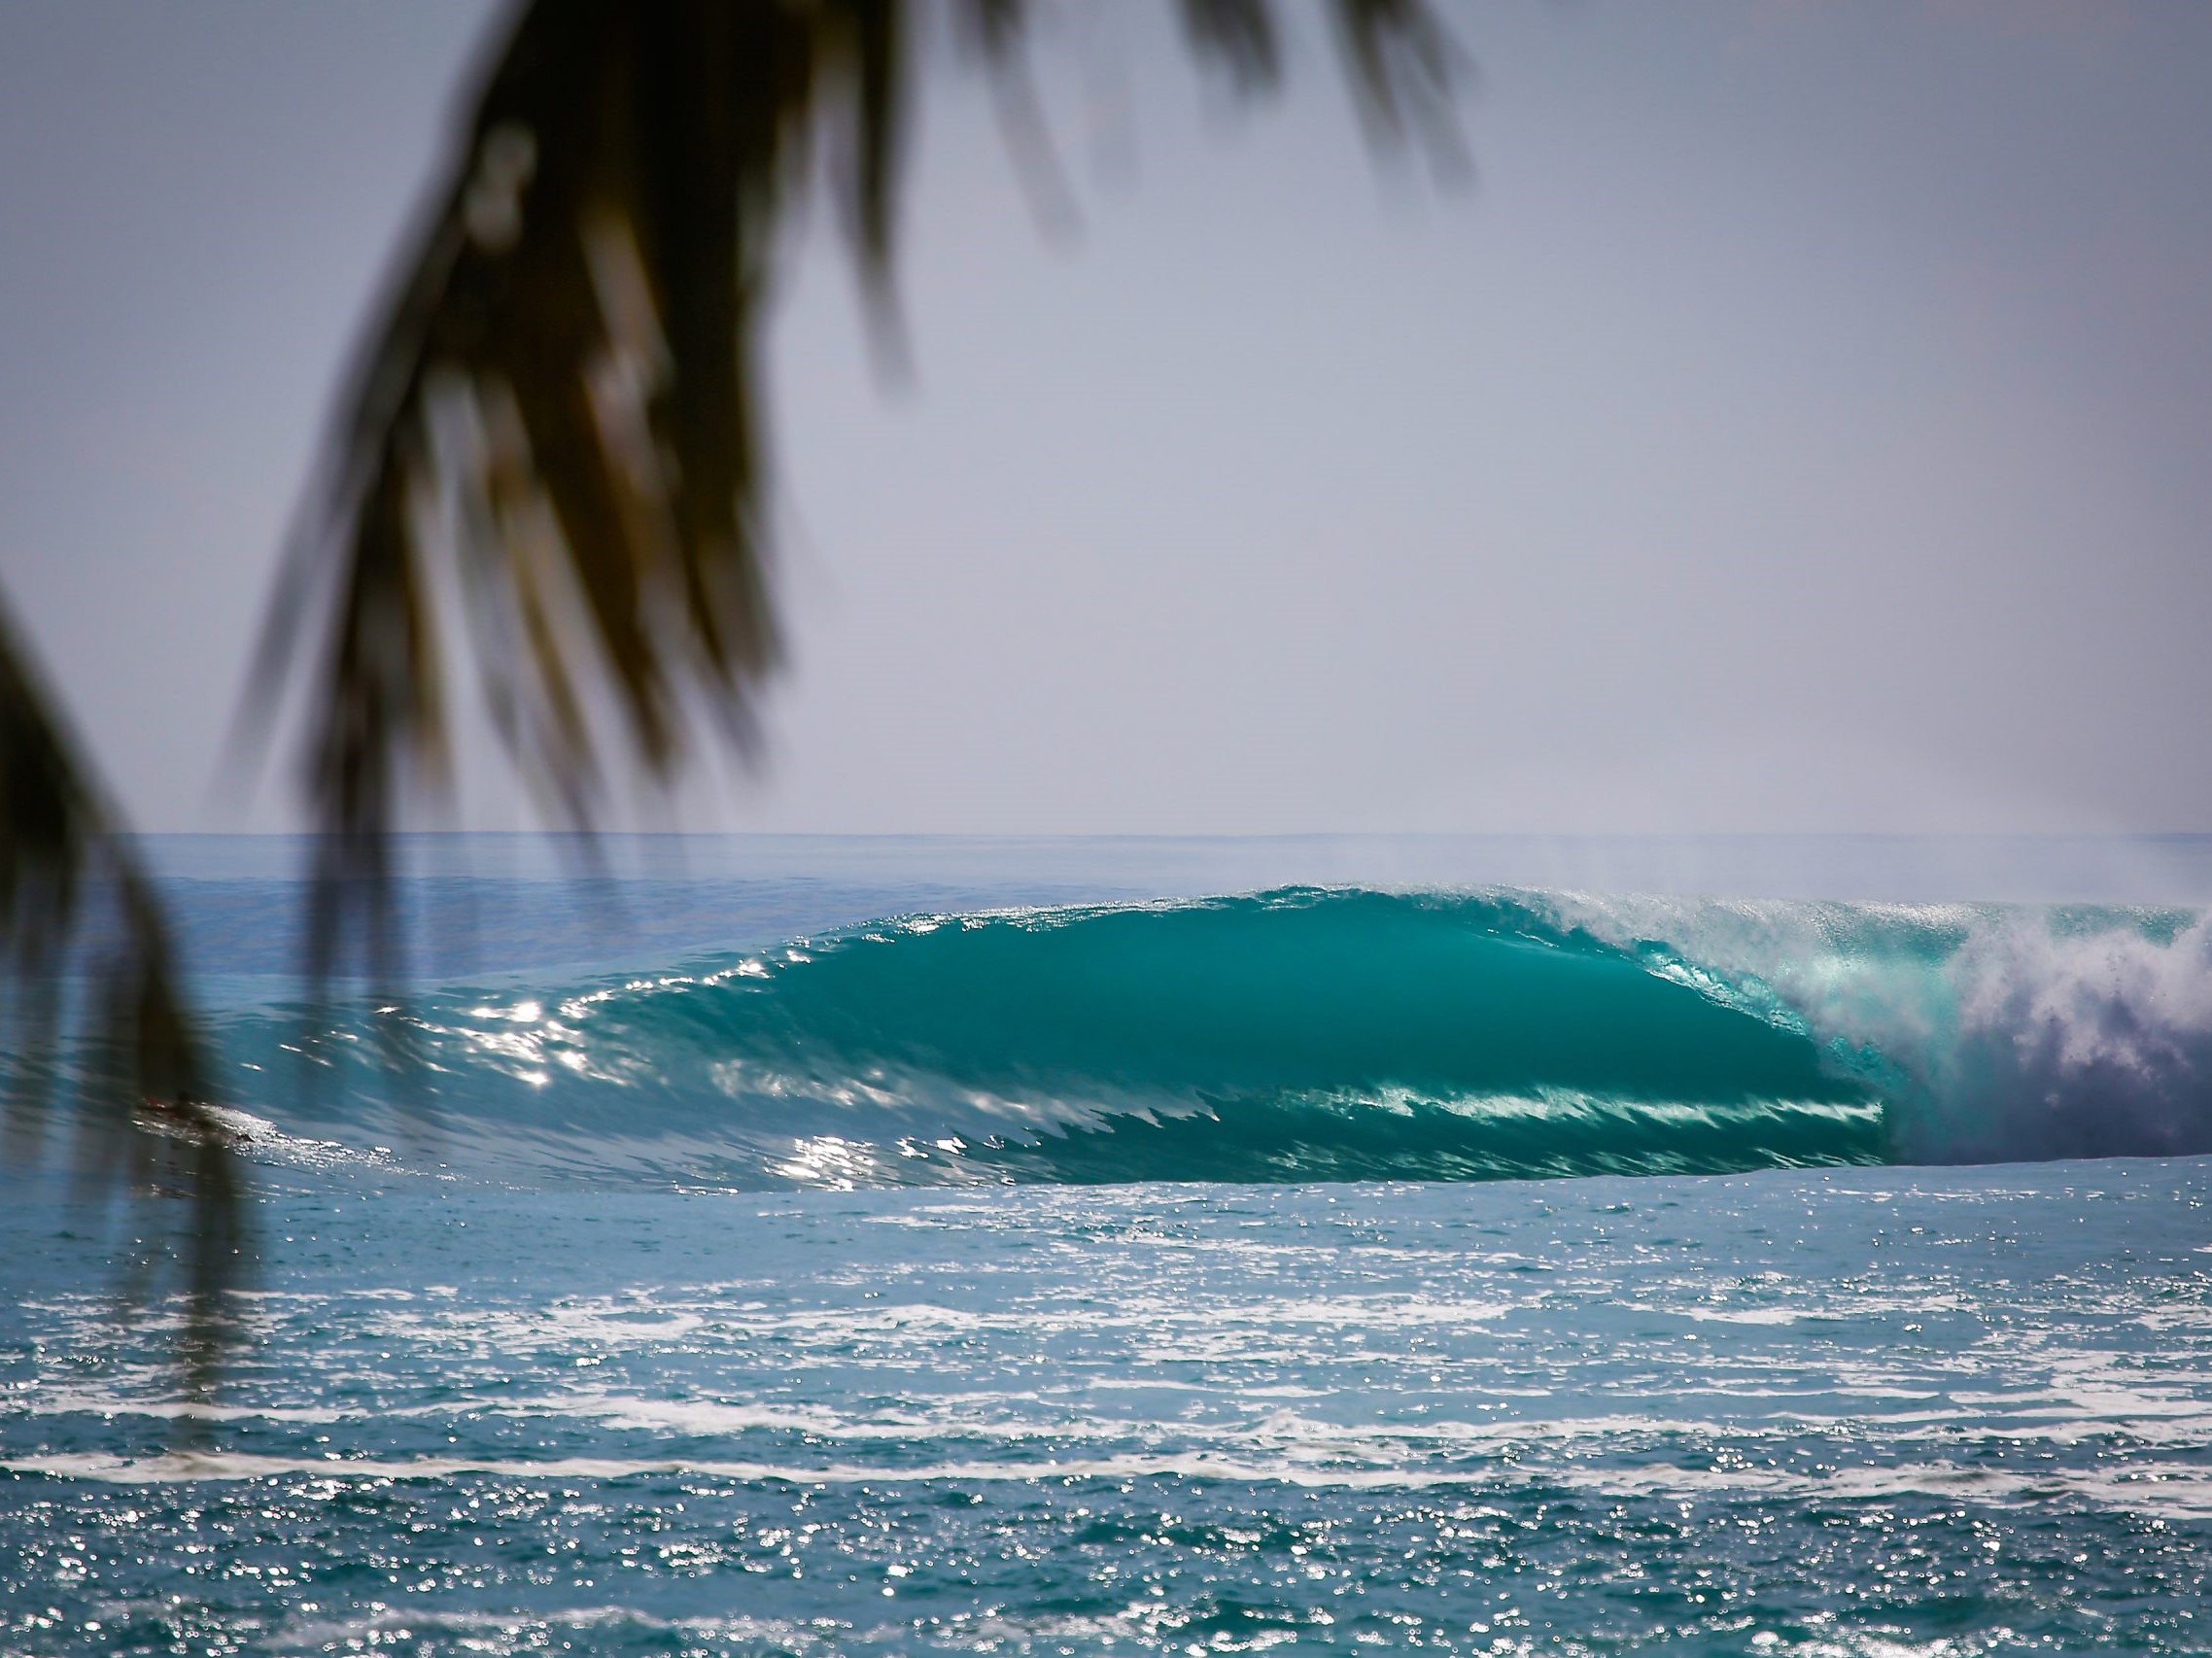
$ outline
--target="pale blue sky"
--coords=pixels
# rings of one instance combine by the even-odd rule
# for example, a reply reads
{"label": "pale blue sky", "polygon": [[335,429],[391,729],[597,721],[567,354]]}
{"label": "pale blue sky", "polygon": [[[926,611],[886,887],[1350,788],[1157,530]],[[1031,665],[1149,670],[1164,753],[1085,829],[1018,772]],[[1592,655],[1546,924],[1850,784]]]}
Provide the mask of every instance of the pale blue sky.
{"label": "pale blue sky", "polygon": [[[797,261],[773,344],[794,662],[770,704],[771,767],[756,778],[707,767],[667,814],[689,827],[993,831],[2212,829],[2212,9],[2192,2],[1582,0],[1445,6],[1483,74],[1466,112],[1480,186],[1450,196],[1369,165],[1318,28],[1301,29],[1283,103],[1238,115],[1192,84],[1158,7],[1068,3],[1040,53],[1085,225],[1070,242],[1039,235],[973,79],[932,80],[902,270],[919,377],[883,397],[826,221]],[[432,155],[437,122],[488,10],[464,4],[11,1],[0,20],[0,574],[131,810],[150,828],[285,824],[283,778],[242,809],[208,792],[261,593],[343,346]],[[520,804],[490,762],[472,767],[468,822],[516,822]]]}

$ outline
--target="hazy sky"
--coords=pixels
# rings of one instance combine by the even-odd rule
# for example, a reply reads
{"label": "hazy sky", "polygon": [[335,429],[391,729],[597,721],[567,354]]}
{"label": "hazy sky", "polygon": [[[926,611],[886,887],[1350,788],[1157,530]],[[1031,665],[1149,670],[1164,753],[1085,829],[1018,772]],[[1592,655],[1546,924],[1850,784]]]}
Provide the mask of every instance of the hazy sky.
{"label": "hazy sky", "polygon": [[[1001,831],[2212,829],[2212,5],[1965,0],[1515,0],[1445,7],[1482,74],[1465,114],[1480,182],[1453,195],[1369,164],[1314,15],[1303,10],[1287,97],[1239,114],[1192,79],[1160,7],[1067,1],[1040,54],[1084,225],[1066,240],[1039,234],[977,82],[948,70],[931,81],[902,265],[918,378],[884,396],[827,221],[794,263],[772,349],[794,663],[771,703],[772,764],[756,778],[710,767],[672,808],[687,827]],[[282,776],[249,803],[209,793],[277,542],[346,342],[434,152],[439,122],[490,9],[439,1],[12,0],[0,8],[0,577],[129,808],[146,827],[278,827],[292,820]],[[515,822],[521,806],[488,760],[471,771],[469,821]]]}

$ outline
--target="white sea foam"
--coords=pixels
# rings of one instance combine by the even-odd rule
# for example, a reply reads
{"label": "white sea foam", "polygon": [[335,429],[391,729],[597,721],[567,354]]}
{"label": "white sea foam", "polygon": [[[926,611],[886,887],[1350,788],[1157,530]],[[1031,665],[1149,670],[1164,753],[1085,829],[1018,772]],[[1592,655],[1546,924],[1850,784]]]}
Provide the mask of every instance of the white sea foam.
{"label": "white sea foam", "polygon": [[1999,1505],[2055,1503],[2147,1514],[2212,1516],[2212,1470],[2196,1464],[2136,1462],[2122,1468],[1982,1468],[1946,1462],[1855,1467],[1815,1473],[1770,1468],[1692,1467],[1657,1462],[1626,1465],[1567,1462],[1542,1468],[1317,1467],[1288,1460],[1236,1459],[1204,1452],[1008,1462],[941,1462],[901,1468],[844,1463],[799,1465],[703,1458],[307,1458],[230,1452],[173,1451],[143,1459],[68,1452],[0,1459],[0,1470],[119,1485],[281,1479],[329,1483],[465,1479],[609,1481],[660,1476],[686,1476],[807,1487],[1075,1483],[1163,1479],[1343,1490],[1511,1489],[1553,1482],[1607,1495],[1690,1500],[1710,1497],[1864,1502],[1927,1497]]}
{"label": "white sea foam", "polygon": [[1663,939],[1669,952],[1652,967],[1711,996],[1857,1050],[1871,1047],[1904,1074],[1906,1090],[1890,1123],[1905,1152],[1919,1159],[1993,1159],[2202,1149],[2212,1141],[2212,912],[2183,917],[2115,910],[2096,915],[2018,907],[1685,900],[1568,894],[1525,895],[1540,910],[1625,949]]}
{"label": "white sea foam", "polygon": [[258,1158],[286,1165],[313,1169],[394,1166],[392,1150],[382,1146],[363,1147],[289,1132],[266,1119],[233,1106],[209,1106],[207,1111],[226,1132]]}

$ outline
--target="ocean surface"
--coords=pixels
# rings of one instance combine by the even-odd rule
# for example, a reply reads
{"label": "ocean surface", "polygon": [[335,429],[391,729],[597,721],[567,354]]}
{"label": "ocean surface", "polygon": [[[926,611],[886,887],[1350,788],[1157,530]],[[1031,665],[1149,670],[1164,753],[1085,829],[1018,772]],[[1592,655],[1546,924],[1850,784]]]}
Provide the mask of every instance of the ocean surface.
{"label": "ocean surface", "polygon": [[0,1653],[1205,1653],[1370,1647],[1477,1652],[1953,1655],[2031,1650],[2212,1650],[2212,840],[1394,838],[1232,841],[638,838],[579,848],[548,838],[430,837],[408,844],[401,972],[301,999],[295,844],[245,837],[152,840],[220,1060],[223,1101],[253,1167],[255,1255],[219,1391],[188,1399],[175,1363],[178,1305],[126,1294],[149,1205],[100,1203],[16,1146],[0,1193]]}

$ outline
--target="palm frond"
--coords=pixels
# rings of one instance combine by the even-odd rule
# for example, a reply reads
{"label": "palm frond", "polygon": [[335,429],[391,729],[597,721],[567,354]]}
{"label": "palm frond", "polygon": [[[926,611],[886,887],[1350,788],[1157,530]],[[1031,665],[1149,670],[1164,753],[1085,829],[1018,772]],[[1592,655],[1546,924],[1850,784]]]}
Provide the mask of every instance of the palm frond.
{"label": "palm frond", "polygon": [[1334,0],[1342,54],[1355,98],[1371,142],[1388,149],[1418,141],[1440,176],[1455,181],[1469,174],[1469,163],[1456,117],[1457,91],[1472,66],[1424,0]]}
{"label": "palm frond", "polygon": [[[496,731],[550,815],[569,828],[600,819],[613,754],[666,779],[685,753],[694,709],[709,710],[743,748],[754,734],[754,696],[780,657],[769,582],[763,395],[756,360],[770,267],[787,221],[827,155],[875,319],[890,326],[895,231],[914,79],[912,0],[538,0],[522,11],[461,125],[450,162],[349,381],[267,624],[250,703],[266,708],[304,688],[308,726],[306,789],[320,835],[310,939],[319,977],[348,940],[382,956],[393,830],[410,797],[442,794],[451,702],[442,678],[446,637],[467,638]],[[1447,129],[1455,60],[1444,31],[1421,0],[1336,0],[1340,44],[1371,133],[1385,144]],[[1246,93],[1270,89],[1282,73],[1277,20],[1267,0],[1181,0],[1190,50]],[[1016,150],[1046,155],[1044,124],[1018,65],[1031,0],[958,0],[956,16],[1014,96]]]}
{"label": "palm frond", "polygon": [[[189,1219],[175,1244],[185,1262],[188,1308],[184,1351],[188,1386],[197,1394],[209,1386],[223,1330],[220,1301],[244,1261],[243,1185],[229,1135],[209,1108],[203,1050],[187,1006],[158,896],[114,812],[80,761],[0,603],[0,970],[14,990],[0,1022],[8,1072],[5,1130],[11,1164],[25,1165],[42,1156],[57,1107],[73,1106],[77,1177],[88,1192],[185,1195]],[[84,1009],[72,1021],[63,987],[80,986]],[[165,1230],[156,1220],[142,1234],[156,1241]]]}
{"label": "palm frond", "polygon": [[[753,697],[780,655],[769,592],[762,385],[754,363],[772,261],[788,220],[826,153],[874,320],[889,339],[915,0],[536,0],[521,11],[461,123],[452,156],[346,382],[269,610],[246,706],[259,719],[295,694],[306,706],[306,786],[319,835],[308,927],[312,977],[325,981],[348,948],[380,967],[392,958],[392,834],[413,796],[444,791],[453,700],[444,682],[448,634],[467,637],[495,729],[555,819],[584,829],[600,819],[611,751],[665,778],[684,754],[693,708],[709,710],[741,746],[753,735]],[[3,1133],[15,1162],[44,1147],[64,1078],[75,1079],[79,1169],[97,1188],[183,1192],[191,1382],[210,1378],[223,1294],[244,1261],[243,1180],[228,1135],[208,1102],[207,1072],[156,892],[120,820],[81,762],[0,605],[0,969],[17,987],[0,1020],[10,1077]],[[1370,137],[1384,146],[1419,139],[1442,166],[1459,155],[1450,102],[1461,60],[1424,0],[1334,0],[1340,46]],[[1191,52],[1246,94],[1272,90],[1283,71],[1275,13],[1265,0],[1181,0]],[[1003,86],[1014,85],[1032,0],[954,0]],[[64,982],[86,985],[79,1045],[64,1042]],[[1016,143],[1049,144],[1031,93],[1034,129]]]}
{"label": "palm frond", "polygon": [[1281,60],[1279,41],[1271,7],[1263,0],[1184,0],[1181,10],[1186,38],[1198,61],[1221,67],[1238,91],[1248,94],[1274,90],[1281,81]]}

